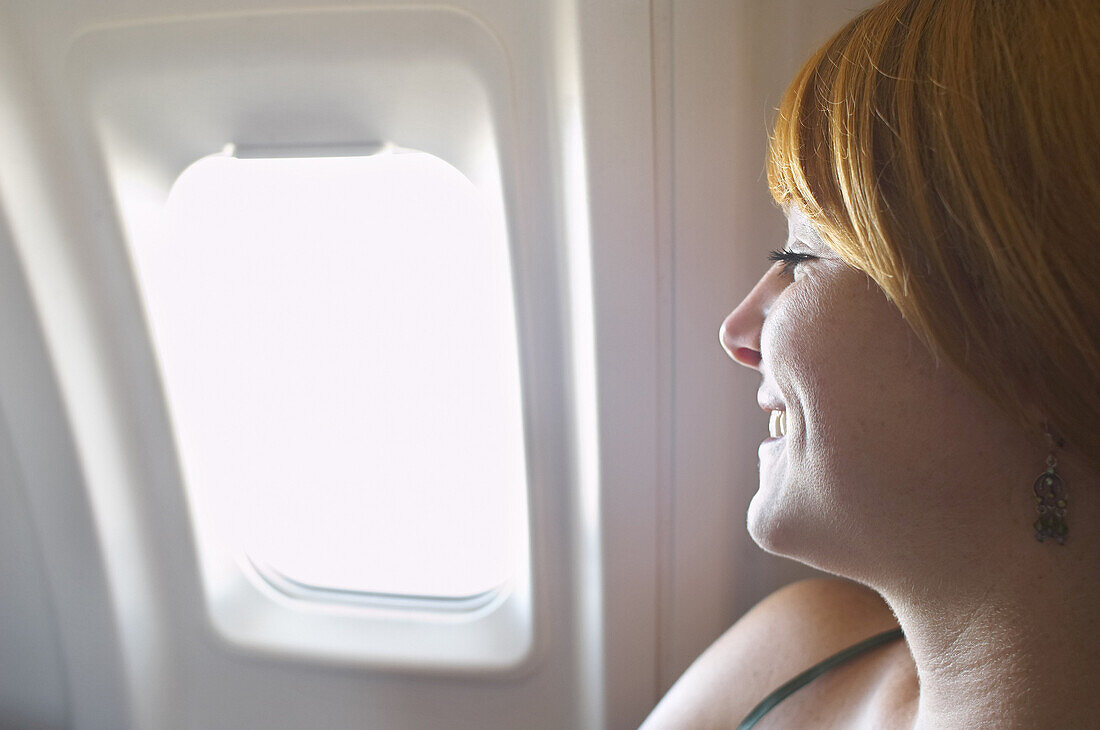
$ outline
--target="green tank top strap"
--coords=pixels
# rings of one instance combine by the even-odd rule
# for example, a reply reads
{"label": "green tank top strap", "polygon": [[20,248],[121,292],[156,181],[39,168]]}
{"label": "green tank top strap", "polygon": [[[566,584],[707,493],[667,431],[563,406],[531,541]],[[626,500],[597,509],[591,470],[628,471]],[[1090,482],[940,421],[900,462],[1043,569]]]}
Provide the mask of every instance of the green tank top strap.
{"label": "green tank top strap", "polygon": [[738,726],[738,730],[749,730],[768,712],[785,699],[802,687],[834,668],[852,659],[877,647],[903,637],[903,631],[898,628],[871,637],[830,657],[801,673],[766,696],[745,718]]}

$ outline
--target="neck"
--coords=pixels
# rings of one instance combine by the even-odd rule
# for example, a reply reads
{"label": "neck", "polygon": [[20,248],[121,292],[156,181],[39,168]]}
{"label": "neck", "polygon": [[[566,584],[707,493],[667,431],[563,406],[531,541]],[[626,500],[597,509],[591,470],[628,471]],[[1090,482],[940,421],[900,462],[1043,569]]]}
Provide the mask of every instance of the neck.
{"label": "neck", "polygon": [[[970,559],[973,564],[937,584],[908,585],[883,591],[905,632],[918,671],[920,691],[915,724],[917,728],[992,727],[1086,727],[1100,715],[1100,624],[1094,541],[1087,537],[1063,547],[1019,540],[1009,561],[1002,552],[993,560],[984,549]],[[1011,568],[998,572],[991,563]]]}

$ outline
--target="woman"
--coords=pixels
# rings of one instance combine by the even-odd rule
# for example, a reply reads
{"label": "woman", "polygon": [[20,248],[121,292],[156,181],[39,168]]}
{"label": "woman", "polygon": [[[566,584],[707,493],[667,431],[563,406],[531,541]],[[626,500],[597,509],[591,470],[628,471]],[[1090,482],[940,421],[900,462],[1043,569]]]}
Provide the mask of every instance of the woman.
{"label": "woman", "polygon": [[[783,99],[769,150],[769,183],[790,224],[786,247],[772,254],[776,262],[721,326],[721,342],[734,361],[761,372],[759,403],[770,415],[771,437],[760,446],[760,486],[748,509],[749,532],[762,547],[848,579],[807,581],[778,591],[740,620],[689,669],[654,712],[644,727],[765,727],[1100,728],[1100,108],[1100,4],[1093,0],[887,0],[854,19],[808,61]],[[809,667],[818,671],[776,694],[753,714],[762,699]]]}

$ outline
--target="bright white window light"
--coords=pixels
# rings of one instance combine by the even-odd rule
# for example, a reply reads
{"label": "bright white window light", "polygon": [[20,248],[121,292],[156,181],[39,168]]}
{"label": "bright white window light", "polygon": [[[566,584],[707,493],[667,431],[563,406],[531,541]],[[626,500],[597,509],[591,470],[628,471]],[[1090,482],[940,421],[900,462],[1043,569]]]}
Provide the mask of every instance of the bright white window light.
{"label": "bright white window light", "polygon": [[226,155],[204,158],[183,173],[169,196],[166,234],[156,245],[135,244],[134,257],[146,302],[195,518],[235,545],[263,572],[313,590],[389,596],[467,598],[503,588],[526,562],[526,492],[515,319],[504,226],[469,179],[440,159],[425,153],[392,150],[365,157],[242,159]]}

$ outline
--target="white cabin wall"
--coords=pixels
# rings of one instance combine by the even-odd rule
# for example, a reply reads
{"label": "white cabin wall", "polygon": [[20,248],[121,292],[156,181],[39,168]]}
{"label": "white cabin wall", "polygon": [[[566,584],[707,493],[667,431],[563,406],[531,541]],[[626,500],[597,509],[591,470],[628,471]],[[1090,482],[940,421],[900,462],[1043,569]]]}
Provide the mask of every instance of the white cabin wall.
{"label": "white cabin wall", "polygon": [[661,454],[658,425],[660,416],[659,269],[656,255],[655,153],[650,4],[618,1],[578,4],[584,147],[590,220],[591,267],[597,391],[599,486],[599,532],[602,604],[605,728],[636,728],[652,705],[656,687],[657,585],[657,495]]}
{"label": "white cabin wall", "polygon": [[[83,717],[88,727],[126,726],[127,709],[119,636],[110,600],[102,544],[104,525],[98,523],[82,478],[83,467],[76,452],[66,403],[60,393],[51,333],[68,352],[84,351],[90,337],[68,307],[83,289],[73,261],[56,255],[62,241],[79,238],[69,211],[80,206],[80,188],[68,175],[64,146],[58,147],[55,132],[62,121],[49,115],[40,74],[31,61],[34,41],[24,34],[11,5],[0,6],[0,194],[6,234],[0,242],[0,264],[3,268],[0,373],[0,405],[11,447],[4,500],[18,513],[21,500],[27,512],[25,526],[33,531],[32,542],[22,548],[24,570],[35,566],[41,573],[25,580],[43,585],[51,609],[29,624],[17,622],[12,630],[34,632],[48,623],[56,633],[54,640],[36,644],[34,657],[4,654],[0,659],[19,663],[5,669],[19,673],[23,662],[39,670],[54,664],[49,654],[60,648],[61,674],[42,678],[44,688],[61,688],[53,699],[64,707],[36,707],[34,693],[3,709],[4,720],[19,718],[18,725],[37,722],[47,726],[62,716],[72,723]],[[15,611],[27,595],[13,601]]]}
{"label": "white cabin wall", "polygon": [[[30,730],[60,730],[68,726],[69,694],[67,690],[59,642],[57,617],[43,559],[41,544],[14,446],[6,424],[7,418],[18,413],[18,406],[0,392],[0,611],[4,619],[0,622],[0,728],[26,728]],[[0,223],[0,290],[3,294],[0,306],[0,341],[13,343],[21,327],[33,319],[12,250],[6,224]],[[4,348],[0,353],[0,380],[15,380],[19,365],[12,362],[10,349]]]}

